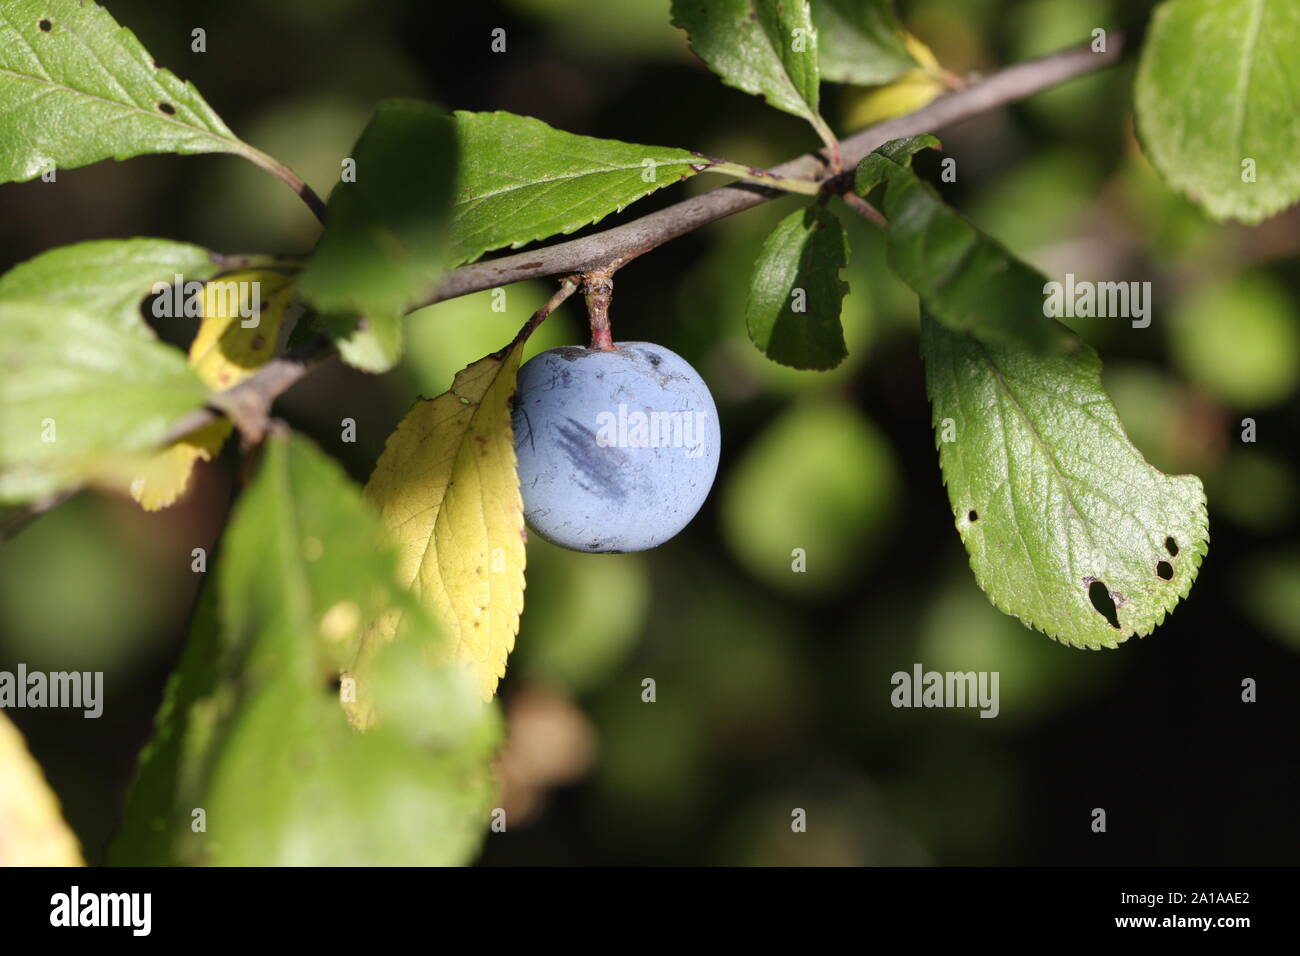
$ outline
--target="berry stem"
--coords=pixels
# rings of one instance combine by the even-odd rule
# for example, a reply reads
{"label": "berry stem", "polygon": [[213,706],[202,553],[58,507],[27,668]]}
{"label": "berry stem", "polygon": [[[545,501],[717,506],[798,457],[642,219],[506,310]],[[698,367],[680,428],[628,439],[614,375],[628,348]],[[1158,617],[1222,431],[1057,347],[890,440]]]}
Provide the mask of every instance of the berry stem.
{"label": "berry stem", "polygon": [[614,351],[614,347],[609,319],[609,310],[613,293],[613,281],[612,272],[594,271],[583,274],[583,291],[588,310],[591,334],[590,348],[594,350]]}
{"label": "berry stem", "polygon": [[559,288],[544,305],[534,313],[517,334],[514,340],[496,354],[500,358],[515,344],[521,340],[525,340],[565,301],[579,288],[580,283],[577,276],[566,276],[561,281]]}

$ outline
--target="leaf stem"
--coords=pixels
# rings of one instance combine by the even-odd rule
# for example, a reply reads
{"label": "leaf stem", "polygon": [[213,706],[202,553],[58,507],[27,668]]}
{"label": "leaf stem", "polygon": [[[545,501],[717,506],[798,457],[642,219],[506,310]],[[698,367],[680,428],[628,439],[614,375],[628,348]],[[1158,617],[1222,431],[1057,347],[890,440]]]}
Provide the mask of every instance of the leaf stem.
{"label": "leaf stem", "polygon": [[784,176],[765,169],[747,166],[743,164],[720,160],[713,160],[707,170],[737,177],[743,181],[770,188],[799,194],[816,195],[821,189],[821,184],[814,180]]}
{"label": "leaf stem", "polygon": [[825,144],[829,165],[829,175],[834,176],[843,171],[843,161],[840,142],[823,118],[818,114],[814,114],[812,125]]}
{"label": "leaf stem", "polygon": [[503,355],[512,347],[520,341],[525,340],[551,315],[556,308],[570,297],[580,286],[580,278],[576,276],[565,276],[560,283],[560,287],[528,320],[510,343],[496,354]]}
{"label": "leaf stem", "polygon": [[324,224],[326,208],[324,203],[316,192],[299,176],[291,168],[267,154],[246,143],[241,143],[242,148],[238,154],[270,173],[287,185],[302,199],[320,223]]}

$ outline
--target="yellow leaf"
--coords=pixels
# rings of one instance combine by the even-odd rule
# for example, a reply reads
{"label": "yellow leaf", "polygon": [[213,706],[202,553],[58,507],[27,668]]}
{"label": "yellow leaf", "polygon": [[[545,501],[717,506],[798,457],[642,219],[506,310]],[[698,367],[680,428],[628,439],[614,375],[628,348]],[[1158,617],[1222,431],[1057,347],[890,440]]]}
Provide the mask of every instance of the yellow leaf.
{"label": "yellow leaf", "polygon": [[933,74],[922,69],[912,69],[890,83],[864,89],[849,100],[846,116],[846,125],[851,128],[865,127],[916,111],[937,98],[945,89],[944,82]]}
{"label": "yellow leaf", "polygon": [[210,461],[218,453],[233,428],[229,419],[220,418],[178,440],[153,456],[142,466],[130,484],[130,495],[147,511],[157,511],[174,503],[186,490],[195,462],[199,460]]}
{"label": "yellow leaf", "polygon": [[[189,361],[203,381],[214,389],[224,390],[232,387],[252,374],[273,355],[284,314],[293,296],[293,278],[280,273],[263,270],[247,270],[226,275],[205,284],[203,316],[199,330],[190,348]],[[252,309],[253,289],[257,285],[259,309]],[[258,312],[255,318],[243,318],[247,313]],[[244,322],[257,322],[252,328],[245,328]]]}
{"label": "yellow leaf", "polygon": [[937,59],[929,47],[910,32],[904,32],[904,44],[907,51],[922,69],[933,74],[937,74],[943,71]]}
{"label": "yellow leaf", "polygon": [[[434,613],[447,634],[450,653],[473,669],[481,695],[489,701],[505,671],[507,655],[513,648],[523,604],[525,551],[523,507],[518,482],[509,410],[524,342],[522,337],[501,352],[481,359],[457,374],[450,391],[434,399],[419,399],[391,435],[364,491],[399,550],[398,578]],[[380,639],[392,635],[396,622],[391,615],[377,626]]]}
{"label": "yellow leaf", "polygon": [[[210,281],[204,285],[203,318],[189,352],[189,363],[202,381],[217,391],[231,388],[251,375],[273,355],[283,320],[294,293],[293,277],[270,270],[241,270]],[[148,512],[170,506],[184,493],[197,460],[209,461],[218,453],[232,429],[230,422],[222,418],[178,440],[140,465],[129,485],[131,495]],[[257,308],[253,308],[255,291]]]}
{"label": "yellow leaf", "polygon": [[904,33],[905,48],[919,67],[908,71],[889,83],[860,89],[849,97],[845,112],[845,124],[851,128],[863,127],[908,114],[926,106],[949,88],[950,83],[958,82],[939,63],[930,48],[912,34]]}
{"label": "yellow leaf", "polygon": [[19,866],[84,866],[77,838],[63,820],[57,798],[48,787],[40,767],[28,752],[21,734],[8,718],[0,711],[0,867]]}

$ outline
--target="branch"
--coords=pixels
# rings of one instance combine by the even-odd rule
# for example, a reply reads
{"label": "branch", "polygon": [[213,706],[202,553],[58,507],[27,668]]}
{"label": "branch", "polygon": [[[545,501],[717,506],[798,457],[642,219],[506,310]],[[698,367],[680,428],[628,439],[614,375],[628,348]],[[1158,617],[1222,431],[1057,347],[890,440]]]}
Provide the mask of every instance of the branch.
{"label": "branch", "polygon": [[166,446],[225,414],[251,442],[258,442],[264,435],[270,419],[270,411],[274,401],[316,366],[333,354],[326,341],[322,338],[301,352],[273,359],[255,373],[232,388],[212,396],[207,406],[195,410],[176,422],[167,432],[160,444]]}
{"label": "branch", "polygon": [[[167,445],[224,415],[229,418],[250,443],[260,442],[271,425],[271,410],[275,400],[314,368],[334,354],[325,338],[316,338],[292,354],[274,359],[236,386],[212,396],[207,406],[197,409],[175,423],[166,433],[161,444]],[[555,294],[534,313],[518,334],[525,339],[561,304],[579,287],[576,277],[566,277]]]}
{"label": "branch", "polygon": [[[785,193],[748,184],[724,186],[621,225],[585,237],[464,266],[453,271],[434,293],[422,300],[416,308],[531,278],[606,270],[612,265],[620,265],[677,237],[738,212],[760,205]],[[985,112],[1022,99],[1118,62],[1126,45],[1118,32],[1109,35],[1106,53],[1094,53],[1085,45],[1012,66],[958,91],[946,95],[915,112],[868,128],[841,141],[842,162],[846,170],[852,170],[867,154],[890,140],[939,130]],[[774,175],[807,179],[824,178],[830,159],[824,152],[801,156],[771,170]]]}
{"label": "branch", "polygon": [[[453,271],[436,291],[415,305],[411,311],[442,301],[528,279],[610,272],[637,256],[703,226],[788,193],[747,183],[723,186],[619,226],[573,240],[464,266]],[[868,153],[892,139],[932,132],[1117,63],[1128,46],[1123,35],[1115,31],[1108,39],[1108,52],[1094,53],[1084,45],[1010,67],[938,99],[914,113],[867,128],[839,142],[840,157],[846,176]],[[323,340],[302,354],[274,359],[238,386],[213,396],[209,406],[192,412],[170,429],[165,440],[170,442],[227,413],[245,434],[255,435],[265,429],[273,401],[332,353]],[[803,155],[769,171],[772,175],[825,182],[834,177],[830,149]],[[24,516],[8,515],[0,530],[6,538],[64,498],[59,496],[26,506]],[[271,169],[298,192],[318,216],[323,215],[324,203],[293,174]]]}
{"label": "branch", "polygon": [[[720,187],[619,226],[573,240],[454,269],[435,293],[413,306],[411,311],[449,299],[531,278],[611,272],[633,258],[703,226],[788,193],[747,183]],[[1085,45],[1013,66],[938,99],[914,113],[867,128],[841,141],[840,152],[847,176],[868,153],[892,139],[938,130],[1116,63],[1126,46],[1119,32],[1110,35],[1107,53],[1094,53]],[[331,353],[323,348],[310,354],[276,359],[232,389],[214,396],[210,407],[194,411],[168,433],[172,440],[228,412],[244,433],[256,436],[267,420],[273,401]],[[829,157],[824,152],[806,154],[770,170],[773,176],[826,180],[831,179]]]}

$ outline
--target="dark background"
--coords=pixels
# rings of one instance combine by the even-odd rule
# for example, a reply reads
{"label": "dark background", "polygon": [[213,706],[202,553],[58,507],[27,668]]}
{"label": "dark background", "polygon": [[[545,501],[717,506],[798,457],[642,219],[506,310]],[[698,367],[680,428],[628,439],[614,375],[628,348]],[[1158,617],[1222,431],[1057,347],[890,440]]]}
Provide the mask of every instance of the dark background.
{"label": "dark background", "polygon": [[[1290,212],[1253,230],[1213,224],[1159,183],[1131,131],[1132,63],[941,132],[961,171],[945,198],[1047,274],[1154,282],[1156,313],[1148,330],[1107,319],[1078,324],[1106,362],[1106,381],[1134,441],[1157,467],[1201,475],[1210,498],[1212,547],[1190,596],[1153,635],[1098,654],[1060,646],[994,610],[973,582],[940,479],[916,342],[916,299],[889,274],[875,230],[842,209],[853,249],[844,319],[851,356],[834,374],[800,373],[771,366],[745,339],[743,310],[749,266],[768,229],[799,202],[786,198],[675,240],[619,272],[612,315],[617,339],[659,341],[686,356],[711,384],[722,416],[725,453],[713,496],[689,529],[656,552],[630,556],[578,556],[530,541],[527,610],[501,696],[511,723],[502,769],[510,832],[487,837],[483,863],[1294,864],[1300,857],[1297,693],[1300,689],[1300,577],[1294,461],[1300,346],[1298,217]],[[396,95],[430,98],[448,108],[522,112],[572,132],[696,149],[754,165],[773,165],[817,144],[804,124],[716,81],[668,24],[667,1],[521,0],[456,4],[305,0],[171,4],[111,0],[106,6],[165,66],[194,83],[236,133],[300,171],[324,196],[375,102]],[[83,493],[0,548],[0,669],[105,670],[107,706],[97,722],[59,711],[12,711],[93,862],[101,860],[196,597],[189,550],[214,545],[238,480],[238,451],[229,447],[174,509],[147,516],[128,500]],[[230,252],[305,252],[315,239],[313,219],[282,185],[232,156],[161,157],[59,172],[57,182],[0,186],[0,268],[64,243],[103,237],[162,236]],[[440,305],[409,318],[410,355],[398,373],[375,379],[331,363],[289,393],[279,410],[364,481],[390,429],[416,395],[443,392],[454,371],[503,344],[550,290],[541,283],[509,287],[507,314],[492,313],[486,293]],[[957,74],[985,71],[1073,43],[1141,6],[1095,0],[904,2],[905,22]],[[893,710],[889,675],[917,662],[932,670],[999,670],[1002,715],[981,721],[973,710]],[[580,341],[582,316],[575,302],[547,322],[533,349]],[[840,132],[852,131],[861,93],[826,85],[824,112]],[[725,180],[706,176],[648,198],[601,226],[629,219]],[[790,548],[806,548],[809,572],[789,573]],[[339,442],[341,418],[358,420],[358,444]],[[789,832],[794,807],[808,810],[808,833]],[[190,53],[190,30],[207,29],[207,53]],[[507,29],[507,53],[489,52],[492,28]],[[1090,832],[1092,808],[1107,809],[1108,833]],[[1242,418],[1257,420],[1258,442],[1240,442]],[[658,702],[641,703],[642,678],[656,678]],[[1258,703],[1240,701],[1245,677],[1259,681]],[[193,328],[159,328],[183,346]]]}

